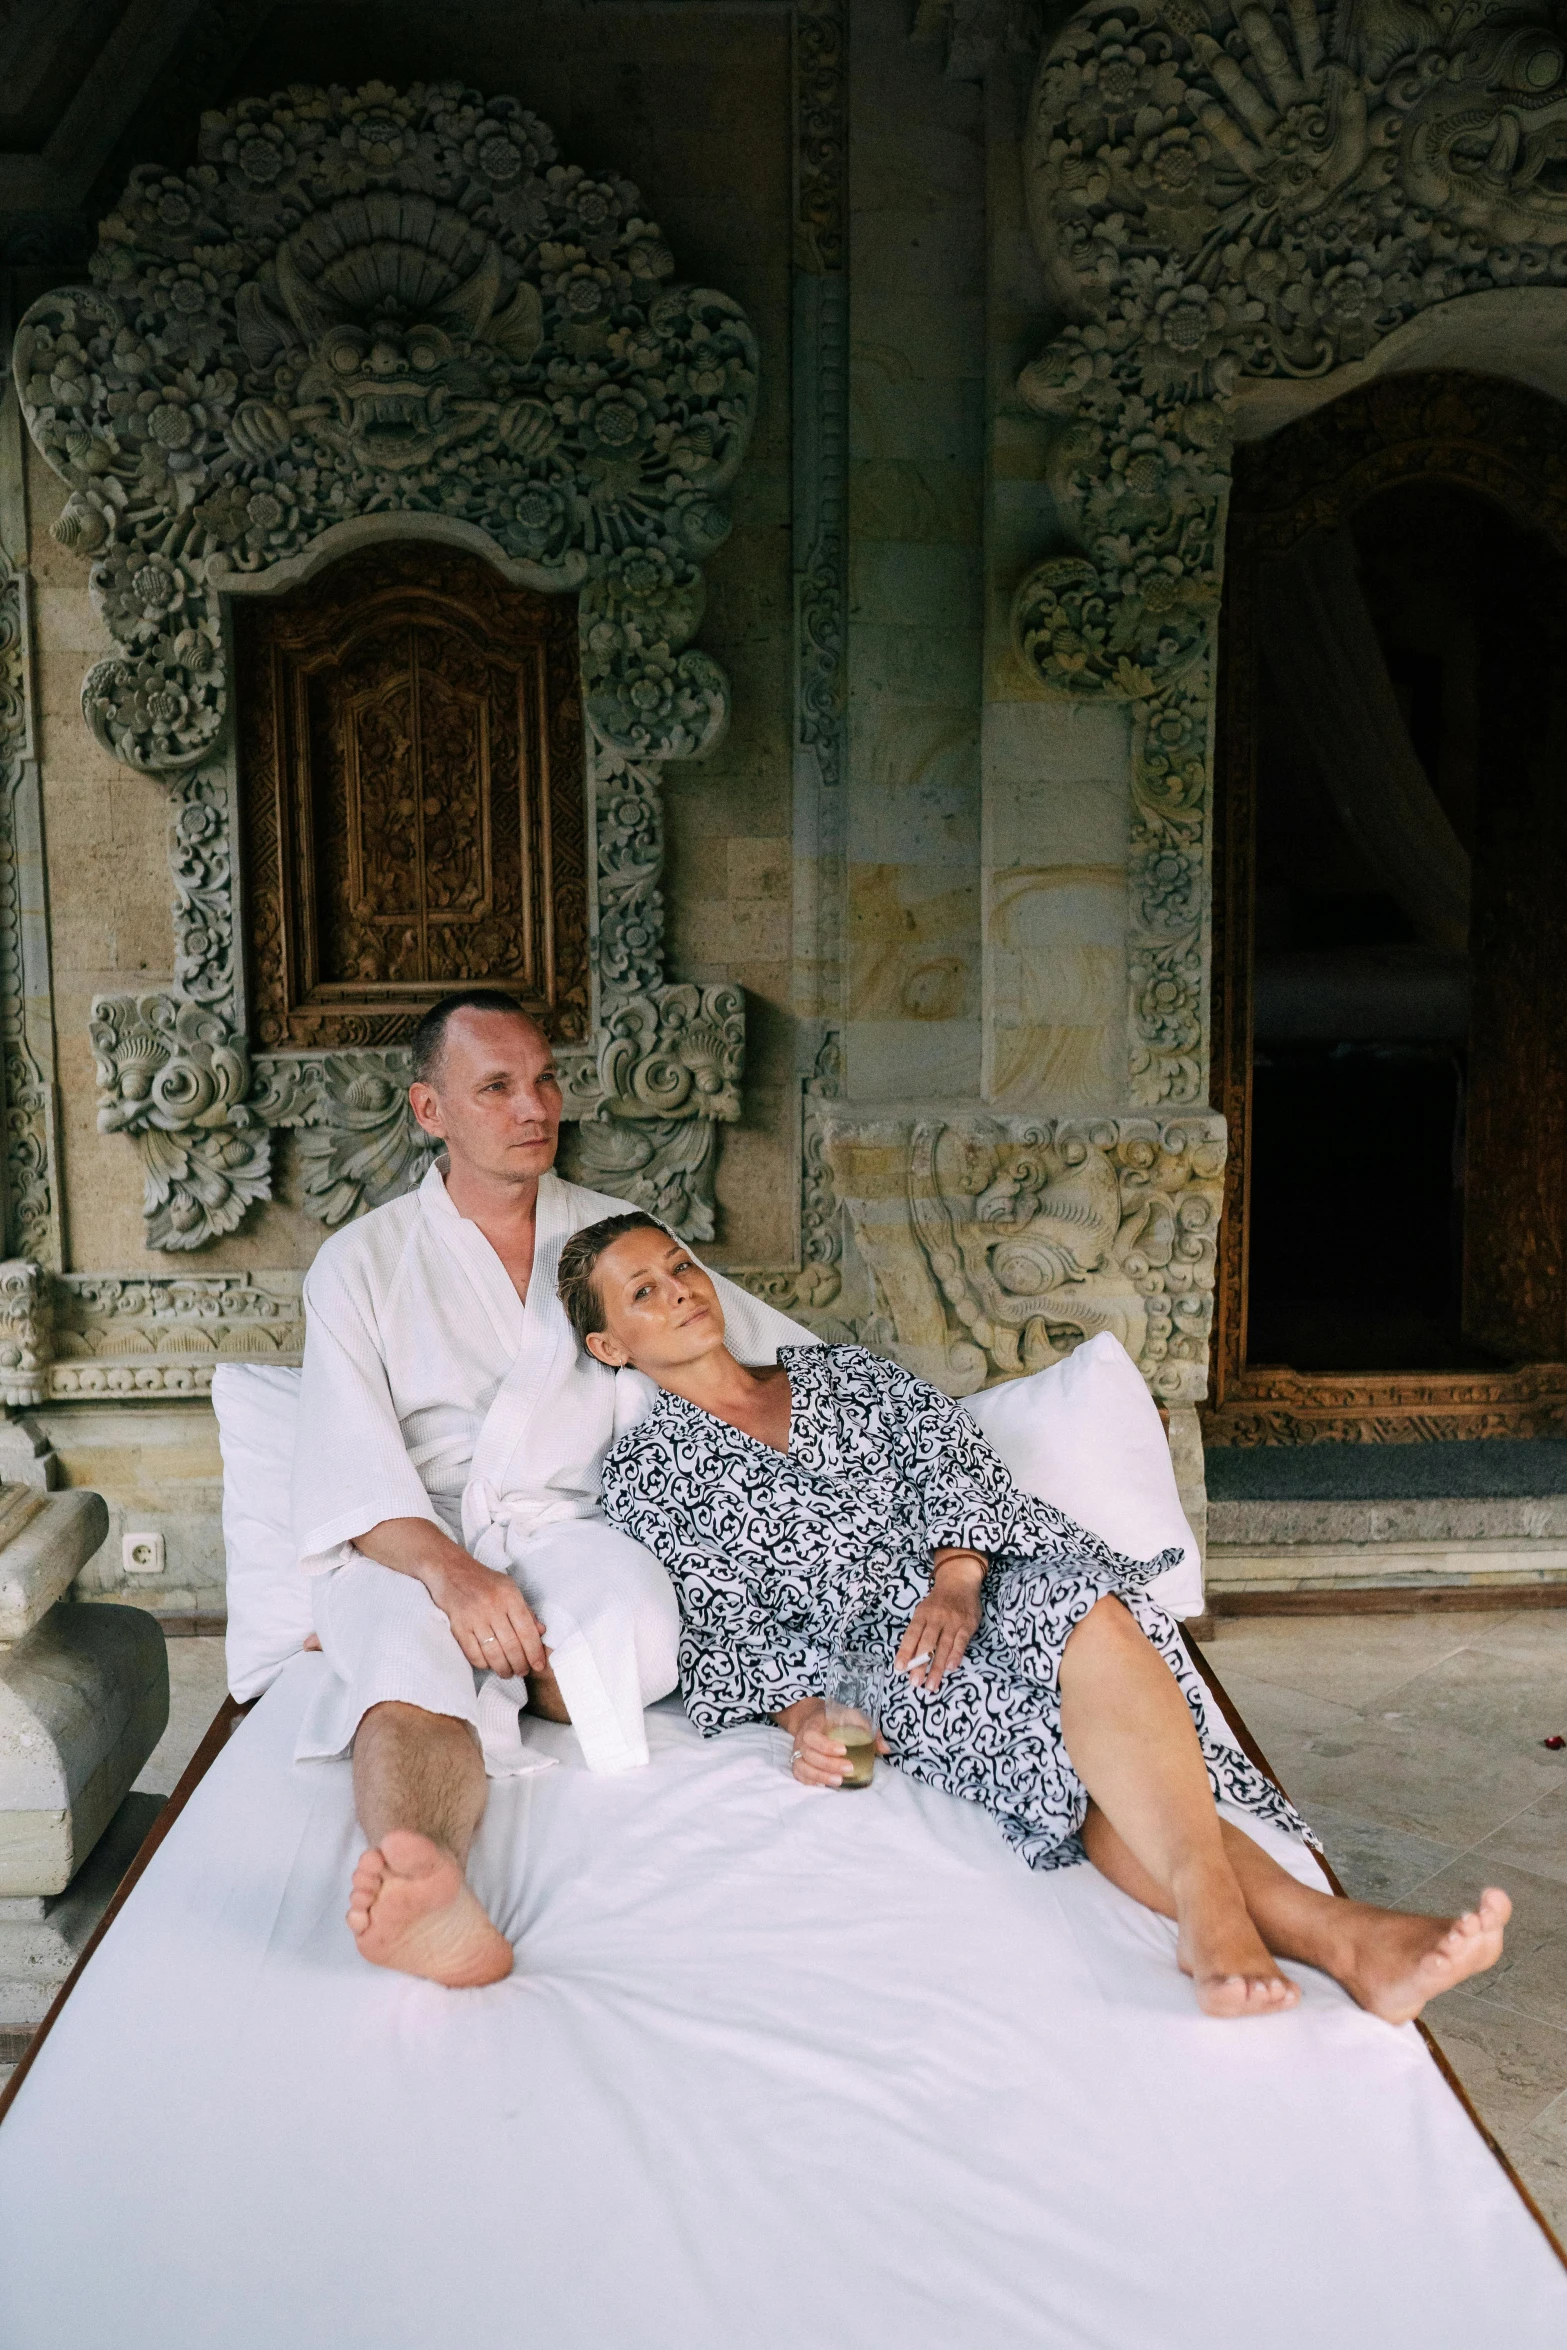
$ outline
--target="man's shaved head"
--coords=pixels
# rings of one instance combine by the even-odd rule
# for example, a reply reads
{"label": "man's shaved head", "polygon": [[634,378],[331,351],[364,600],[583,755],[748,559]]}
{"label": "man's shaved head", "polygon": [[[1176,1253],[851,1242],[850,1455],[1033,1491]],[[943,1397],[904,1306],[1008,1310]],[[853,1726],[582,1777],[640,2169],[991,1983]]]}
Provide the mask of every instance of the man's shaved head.
{"label": "man's shaved head", "polygon": [[449,1023],[455,1014],[467,1009],[494,1014],[511,1014],[538,1028],[538,1023],[512,995],[500,989],[475,988],[453,993],[434,1004],[421,1018],[411,1038],[412,1082],[437,1087]]}

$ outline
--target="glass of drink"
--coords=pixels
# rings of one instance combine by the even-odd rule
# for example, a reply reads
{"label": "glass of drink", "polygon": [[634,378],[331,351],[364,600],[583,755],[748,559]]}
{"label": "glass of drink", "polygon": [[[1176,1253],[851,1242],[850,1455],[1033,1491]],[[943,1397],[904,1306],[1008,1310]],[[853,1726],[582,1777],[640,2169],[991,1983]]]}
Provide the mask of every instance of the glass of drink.
{"label": "glass of drink", "polygon": [[880,1721],[881,1659],[868,1651],[850,1649],[836,1654],[829,1668],[826,1691],[826,1728],[828,1736],[842,1743],[846,1750],[844,1790],[870,1786],[876,1761],[876,1739]]}

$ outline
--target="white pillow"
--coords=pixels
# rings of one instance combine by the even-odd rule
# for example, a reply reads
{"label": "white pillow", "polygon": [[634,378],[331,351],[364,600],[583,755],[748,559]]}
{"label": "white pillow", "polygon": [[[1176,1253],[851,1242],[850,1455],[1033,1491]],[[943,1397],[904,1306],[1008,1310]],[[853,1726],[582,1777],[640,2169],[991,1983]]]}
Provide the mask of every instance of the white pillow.
{"label": "white pillow", "polygon": [[[1021,1487],[1055,1505],[1127,1556],[1142,1559],[1175,1544],[1185,1551],[1181,1565],[1155,1580],[1149,1589],[1176,1616],[1202,1612],[1201,1560],[1180,1508],[1167,1442],[1157,1408],[1129,1356],[1110,1334],[1099,1334],[1058,1365],[962,1400]],[[242,1703],[265,1689],[313,1630],[311,1580],[299,1570],[291,1513],[292,1461],[301,1372],[282,1366],[224,1364],[214,1372],[212,1394],[224,1467],[223,1523],[227,1586],[226,1654],[230,1690]]]}
{"label": "white pillow", "polygon": [[226,1656],[230,1691],[241,1702],[260,1694],[313,1631],[311,1579],[301,1572],[292,1527],[291,1488],[294,1444],[301,1372],[292,1367],[226,1364],[214,1370],[212,1393],[224,1469],[222,1520],[226,1557],[227,1607]]}
{"label": "white pillow", "polygon": [[1151,1594],[1175,1616],[1198,1615],[1204,1607],[1199,1549],[1181,1510],[1169,1447],[1157,1406],[1130,1356],[1111,1334],[1101,1333],[1042,1371],[960,1399],[1023,1490],[1054,1505],[1124,1555],[1142,1561],[1173,1545],[1184,1548],[1184,1560],[1148,1585]]}

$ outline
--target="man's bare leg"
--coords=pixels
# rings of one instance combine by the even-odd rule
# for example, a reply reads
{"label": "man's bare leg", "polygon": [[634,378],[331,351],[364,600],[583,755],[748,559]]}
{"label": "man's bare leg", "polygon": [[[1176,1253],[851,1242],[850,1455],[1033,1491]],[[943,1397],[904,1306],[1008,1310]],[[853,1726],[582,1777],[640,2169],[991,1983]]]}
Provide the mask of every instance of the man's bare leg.
{"label": "man's bare leg", "polygon": [[[1301,1884],[1245,1833],[1228,1822],[1220,1822],[1224,1846],[1252,1918],[1267,1947],[1278,1956],[1314,1966],[1337,1980],[1364,2009],[1394,2023],[1411,2020],[1429,1999],[1496,1963],[1512,1903],[1501,1889],[1486,1888],[1477,1909],[1455,1919],[1386,1910],[1336,1897]],[[1085,1847],[1096,1867],[1124,1892],[1161,1915],[1176,1916],[1173,1903],[1101,1812],[1091,1810],[1084,1831]]]}
{"label": "man's bare leg", "polygon": [[1104,1597],[1071,1632],[1061,1666],[1061,1728],[1073,1766],[1096,1807],[1162,1900],[1148,1904],[1177,1919],[1179,1965],[1193,1978],[1200,2006],[1215,2017],[1274,2014],[1298,2003],[1299,1989],[1281,1975],[1253,1920],[1227,1852],[1191,1712],[1169,1668],[1119,1601]]}
{"label": "man's bare leg", "polygon": [[372,1963],[428,1978],[454,1988],[498,1982],[512,1971],[514,1953],[466,1884],[464,1870],[488,1795],[482,1753],[467,1721],[393,1701],[370,1708],[360,1723],[353,1748],[355,1808],[370,1845],[356,1866],[347,1919],[362,1955]]}

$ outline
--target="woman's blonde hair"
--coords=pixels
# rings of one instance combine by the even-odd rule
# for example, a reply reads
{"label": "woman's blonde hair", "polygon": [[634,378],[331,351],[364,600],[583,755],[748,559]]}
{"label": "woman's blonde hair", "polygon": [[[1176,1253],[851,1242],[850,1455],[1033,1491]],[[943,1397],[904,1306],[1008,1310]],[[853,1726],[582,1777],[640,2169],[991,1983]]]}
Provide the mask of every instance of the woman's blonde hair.
{"label": "woman's blonde hair", "polygon": [[658,1219],[640,1210],[605,1218],[573,1234],[562,1248],[557,1277],[557,1294],[579,1340],[584,1346],[589,1335],[604,1329],[603,1311],[594,1275],[600,1257],[617,1239],[634,1230],[649,1229],[672,1239],[676,1238]]}

